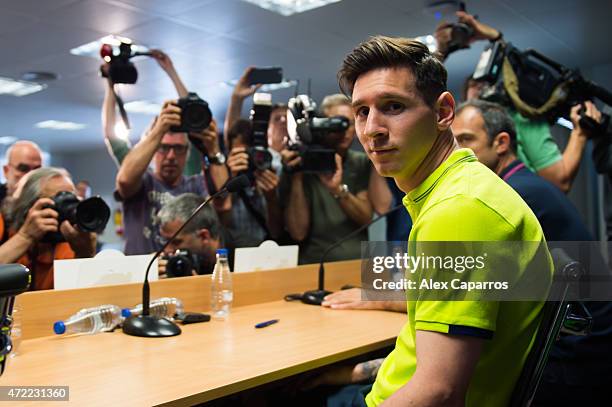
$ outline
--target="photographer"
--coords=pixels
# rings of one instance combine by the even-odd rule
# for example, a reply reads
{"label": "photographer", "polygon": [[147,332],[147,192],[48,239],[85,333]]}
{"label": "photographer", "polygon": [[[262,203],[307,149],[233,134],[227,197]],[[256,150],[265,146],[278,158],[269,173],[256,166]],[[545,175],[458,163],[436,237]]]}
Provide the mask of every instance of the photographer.
{"label": "photographer", "polygon": [[[282,213],[277,192],[279,178],[274,170],[270,169],[263,170],[255,169],[253,173],[253,185],[231,195],[232,207],[224,222],[235,243],[236,247],[251,247],[258,246],[265,240],[270,239],[277,240],[283,232]],[[232,177],[248,171],[250,158],[247,150],[252,144],[252,124],[249,120],[239,119],[228,132],[228,147],[230,151],[227,162]]]}
{"label": "photographer", "polygon": [[[187,154],[190,147],[187,134],[172,132],[171,128],[181,125],[181,110],[176,101],[166,101],[160,114],[155,120],[148,134],[128,154],[120,167],[116,180],[118,198],[123,202],[126,244],[125,253],[129,255],[152,253],[160,248],[158,227],[155,215],[169,198],[187,192],[191,192],[204,197],[209,194],[204,177],[200,174],[187,177],[183,175]],[[220,189],[228,179],[228,172],[223,160],[214,161],[211,157],[218,157],[220,153],[218,144],[216,123],[213,119],[208,128],[199,133],[190,133],[190,137],[200,141],[207,150],[211,161],[209,173],[216,190]],[[225,198],[215,201],[216,210],[227,211],[232,207],[229,199]],[[154,172],[146,170],[153,159],[154,165]]]}
{"label": "photographer", "polygon": [[[216,249],[225,248],[229,251],[230,268],[233,262],[233,252],[235,247],[225,232],[214,209],[209,206],[205,206],[200,211],[177,237],[166,248],[165,254],[170,257],[177,250],[187,250],[197,260],[196,265],[197,270],[192,271],[192,274],[212,274],[216,261]],[[204,200],[201,196],[190,193],[185,193],[171,199],[164,204],[158,215],[160,222],[160,233],[163,240],[169,239],[181,226]],[[162,259],[159,268],[160,277],[165,277],[167,261]]]}
{"label": "photographer", "polygon": [[7,149],[6,154],[6,162],[3,168],[4,176],[6,180],[6,184],[0,184],[0,202],[4,201],[7,196],[11,196],[14,192],[19,180],[30,171],[41,167],[42,163],[42,154],[40,149],[36,143],[24,140],[21,140],[16,142]]}
{"label": "photographer", "polygon": [[[563,154],[552,137],[548,122],[528,119],[515,110],[511,110],[510,113],[517,129],[518,148],[517,153],[520,160],[531,170],[549,181],[558,187],[564,192],[568,192],[577,173],[587,140],[587,135],[577,124],[577,112],[580,106],[575,106],[572,111],[572,121],[574,126]],[[474,31],[469,41],[470,44],[479,40],[497,41],[502,38],[501,31],[480,22],[472,15],[459,11],[457,15],[460,23],[466,24]],[[438,45],[439,53],[444,60],[448,55],[448,45],[450,41],[450,24],[441,24],[437,29],[435,35]],[[483,84],[468,78],[464,91],[465,99],[476,98],[480,96]],[[585,116],[593,117],[593,105],[589,102],[585,102]]]}
{"label": "photographer", "polygon": [[[244,100],[255,93],[261,86],[260,84],[250,85],[248,79],[250,72],[256,68],[252,66],[247,68],[236,84],[231,96],[224,124],[224,141],[226,146],[229,146],[229,130],[240,118]],[[275,104],[272,108],[268,129],[268,145],[273,155],[273,162],[276,167],[280,162],[280,158],[279,154],[285,146],[287,135],[287,125],[286,121],[287,107],[282,104]]]}
{"label": "photographer", "polygon": [[[102,110],[102,123],[104,139],[106,145],[109,153],[119,167],[124,159],[130,151],[132,147],[129,140],[118,136],[115,127],[119,123],[116,119],[116,102],[113,94],[112,83],[106,79],[105,92]],[[188,91],[178,74],[169,56],[160,50],[151,50],[152,57],[167,74],[173,83],[177,92],[179,97],[187,97]],[[190,149],[184,172],[187,176],[201,173],[202,167],[200,156],[197,149]],[[105,62],[102,66],[102,71],[108,75],[109,64]]]}
{"label": "photographer", "polygon": [[[335,149],[336,169],[334,173],[312,174],[305,174],[299,171],[283,171],[281,183],[281,201],[285,206],[285,223],[290,236],[300,244],[300,264],[318,262],[322,253],[335,242],[371,220],[373,213],[373,205],[368,190],[372,167],[366,155],[349,149],[355,134],[354,126],[350,126],[344,133],[329,133],[324,140],[325,147]],[[361,241],[368,241],[368,235],[365,231],[329,253],[328,260],[333,261],[359,258],[361,253]],[[301,165],[301,159],[298,152],[286,149],[281,152],[284,164],[291,169]],[[352,124],[354,115],[349,113],[348,117]],[[331,105],[324,100],[323,107]]]}
{"label": "photographer", "polygon": [[[65,191],[75,193],[75,188],[68,174],[63,170],[48,167],[34,170],[23,177],[9,205],[5,205],[0,220],[0,233],[2,237],[0,249],[0,264],[17,262],[27,266],[32,272],[32,290],[52,289],[54,278],[53,260],[91,257],[95,254],[96,234],[81,231],[66,221],[58,224],[58,212],[53,208],[54,202],[51,198],[59,192]],[[45,243],[45,236],[50,233],[59,231],[66,241],[57,243]]]}

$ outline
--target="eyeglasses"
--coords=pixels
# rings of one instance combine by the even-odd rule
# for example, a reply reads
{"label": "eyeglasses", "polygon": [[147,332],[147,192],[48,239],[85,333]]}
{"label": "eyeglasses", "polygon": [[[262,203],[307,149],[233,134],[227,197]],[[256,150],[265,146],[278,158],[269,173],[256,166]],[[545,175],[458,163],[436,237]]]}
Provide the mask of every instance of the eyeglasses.
{"label": "eyeglasses", "polygon": [[12,167],[18,171],[23,173],[27,173],[36,169],[41,168],[41,165],[37,165],[31,166],[27,164],[22,163],[15,165],[11,165]]}
{"label": "eyeglasses", "polygon": [[172,149],[176,155],[183,155],[187,152],[188,148],[188,145],[178,144],[161,144],[158,149],[157,151],[164,155],[168,154]]}

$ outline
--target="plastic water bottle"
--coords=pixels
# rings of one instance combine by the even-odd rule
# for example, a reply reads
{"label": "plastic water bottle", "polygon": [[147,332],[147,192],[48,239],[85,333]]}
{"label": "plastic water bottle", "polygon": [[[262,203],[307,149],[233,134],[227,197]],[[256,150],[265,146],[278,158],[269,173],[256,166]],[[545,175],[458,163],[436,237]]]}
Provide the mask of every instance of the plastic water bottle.
{"label": "plastic water bottle", "polygon": [[113,329],[122,322],[121,308],[115,305],[104,305],[96,307],[83,309],[64,321],[59,321],[55,322],[53,328],[55,333],[59,335],[63,334],[86,333],[90,334],[109,331]]}
{"label": "plastic water bottle", "polygon": [[211,294],[211,305],[213,318],[218,319],[226,319],[229,314],[233,300],[233,289],[231,275],[228,260],[228,253],[227,249],[218,249],[216,253],[216,258],[217,258],[212,277]]}
{"label": "plastic water bottle", "polygon": [[[165,297],[157,299],[150,302],[149,309],[149,315],[162,318],[168,318],[172,319],[175,315],[184,311],[183,305],[181,300],[177,298]],[[143,304],[139,304],[130,309],[125,307],[122,311],[122,316],[125,318],[132,316],[142,315]]]}

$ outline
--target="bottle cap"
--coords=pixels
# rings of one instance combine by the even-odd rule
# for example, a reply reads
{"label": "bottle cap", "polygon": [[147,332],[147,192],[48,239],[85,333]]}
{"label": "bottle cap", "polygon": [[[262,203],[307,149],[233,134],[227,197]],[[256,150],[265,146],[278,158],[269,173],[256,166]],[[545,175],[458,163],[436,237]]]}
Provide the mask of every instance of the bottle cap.
{"label": "bottle cap", "polygon": [[223,248],[222,249],[218,249],[216,250],[216,254],[220,255],[224,255],[227,256],[228,254],[228,250]]}
{"label": "bottle cap", "polygon": [[127,318],[131,316],[131,312],[129,308],[123,308],[121,312],[121,314],[123,318]]}
{"label": "bottle cap", "polygon": [[55,321],[53,328],[55,333],[59,335],[65,333],[66,329],[65,325],[63,321],[57,321],[56,323]]}

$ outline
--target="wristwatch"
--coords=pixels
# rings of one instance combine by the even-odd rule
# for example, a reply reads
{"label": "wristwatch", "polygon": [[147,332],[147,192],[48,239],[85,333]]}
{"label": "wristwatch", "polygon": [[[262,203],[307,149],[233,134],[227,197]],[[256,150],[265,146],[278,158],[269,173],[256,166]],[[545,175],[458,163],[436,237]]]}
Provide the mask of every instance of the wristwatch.
{"label": "wristwatch", "polygon": [[226,163],[226,159],[225,155],[221,152],[217,152],[215,155],[207,157],[210,164],[218,165],[222,165]]}
{"label": "wristwatch", "polygon": [[342,199],[346,197],[350,194],[350,191],[347,185],[346,184],[342,184],[339,186],[339,190],[338,194],[336,194],[335,193],[334,198],[338,199]]}

